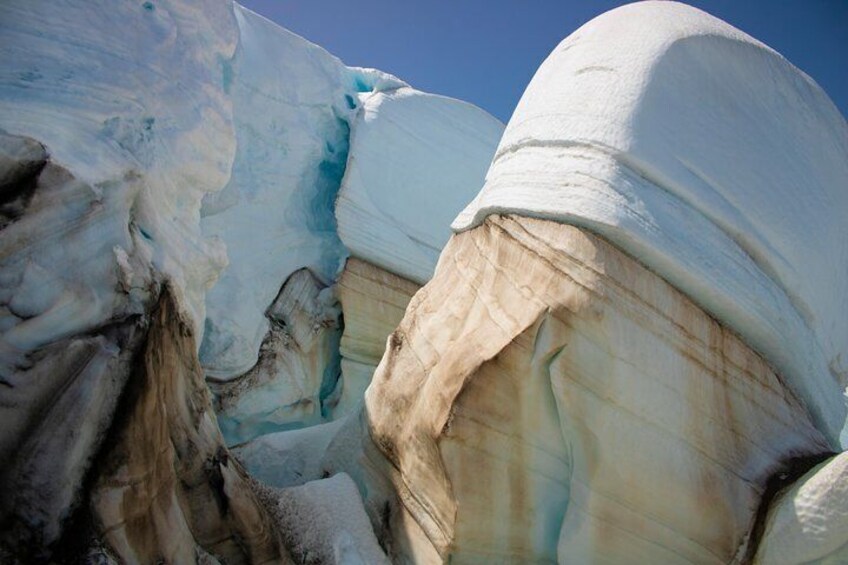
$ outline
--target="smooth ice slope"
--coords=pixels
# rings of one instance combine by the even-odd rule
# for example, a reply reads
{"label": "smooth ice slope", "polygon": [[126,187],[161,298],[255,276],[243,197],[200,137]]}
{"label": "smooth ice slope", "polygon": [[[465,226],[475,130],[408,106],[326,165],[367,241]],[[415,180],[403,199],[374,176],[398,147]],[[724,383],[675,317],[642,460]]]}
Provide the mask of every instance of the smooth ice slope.
{"label": "smooth ice slope", "polygon": [[396,274],[422,284],[431,277],[440,253],[450,235],[450,222],[481,188],[485,174],[503,130],[503,124],[482,110],[464,102],[403,87],[359,94],[360,105],[352,128],[351,153],[336,208],[340,237],[352,254]]}
{"label": "smooth ice slope", "polygon": [[764,355],[805,400],[821,427],[835,440],[846,416],[841,389],[848,375],[848,181],[848,126],[826,94],[811,80],[770,48],[704,12],[676,2],[644,2],[621,7],[596,18],[565,39],[544,62],[525,92],[505,132],[481,193],[453,222],[455,231],[477,226],[487,215],[506,211],[563,221],[593,230],[618,245],[685,292]]}

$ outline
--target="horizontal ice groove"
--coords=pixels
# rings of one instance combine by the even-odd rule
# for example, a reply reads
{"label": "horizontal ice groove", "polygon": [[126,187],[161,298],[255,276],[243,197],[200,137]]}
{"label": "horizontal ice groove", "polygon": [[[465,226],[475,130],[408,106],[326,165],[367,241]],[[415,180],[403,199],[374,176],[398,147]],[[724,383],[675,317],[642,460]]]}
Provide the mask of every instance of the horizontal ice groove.
{"label": "horizontal ice groove", "polygon": [[848,380],[848,224],[843,220],[848,201],[848,125],[819,86],[773,50],[727,24],[696,9],[674,2],[644,2],[615,9],[588,23],[564,40],[540,67],[523,96],[503,136],[481,192],[452,224],[457,232],[477,226],[490,214],[509,212],[567,222],[599,233],[669,281],[740,335],[782,374],[835,442],[845,419],[844,397],[840,393]]}

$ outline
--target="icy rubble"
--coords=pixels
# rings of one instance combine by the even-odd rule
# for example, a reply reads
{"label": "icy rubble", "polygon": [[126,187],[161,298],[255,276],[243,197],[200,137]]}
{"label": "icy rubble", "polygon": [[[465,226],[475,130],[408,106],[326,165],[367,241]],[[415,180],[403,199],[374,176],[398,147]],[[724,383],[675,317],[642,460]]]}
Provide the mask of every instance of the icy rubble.
{"label": "icy rubble", "polygon": [[821,87],[767,46],[702,11],[674,2],[642,2],[617,8],[589,22],[564,40],[540,67],[523,96],[503,136],[482,191],[452,224],[458,232],[479,225],[486,215],[507,212],[552,219],[584,227],[607,238],[678,287],[739,334],[781,372],[812,409],[818,423],[835,439],[845,420],[845,400],[838,390],[848,382],[848,233],[848,125]]}
{"label": "icy rubble", "polygon": [[848,453],[844,452],[826,460],[809,471],[789,488],[780,494],[770,507],[761,542],[754,563],[765,565],[792,565],[800,563],[816,563],[822,565],[836,565],[848,561]]}
{"label": "icy rubble", "polygon": [[275,517],[291,538],[289,545],[293,556],[298,562],[315,563],[333,563],[341,565],[389,565],[389,561],[380,547],[364,509],[357,486],[347,474],[342,472],[328,478],[309,482],[302,485],[280,490]]}

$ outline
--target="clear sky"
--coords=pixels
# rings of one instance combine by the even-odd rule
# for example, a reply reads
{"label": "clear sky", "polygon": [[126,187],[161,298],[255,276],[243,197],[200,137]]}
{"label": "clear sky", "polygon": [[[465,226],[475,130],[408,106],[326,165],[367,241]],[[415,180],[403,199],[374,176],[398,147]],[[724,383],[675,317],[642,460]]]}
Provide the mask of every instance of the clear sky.
{"label": "clear sky", "polygon": [[[463,99],[482,107],[506,123],[535,70],[558,42],[594,16],[628,2],[616,0],[238,0],[241,4],[316,43],[342,59],[348,65],[374,67],[394,74],[419,89]],[[848,0],[690,0],[692,4],[728,22],[771,46],[816,80],[832,98],[844,116],[848,116]]]}

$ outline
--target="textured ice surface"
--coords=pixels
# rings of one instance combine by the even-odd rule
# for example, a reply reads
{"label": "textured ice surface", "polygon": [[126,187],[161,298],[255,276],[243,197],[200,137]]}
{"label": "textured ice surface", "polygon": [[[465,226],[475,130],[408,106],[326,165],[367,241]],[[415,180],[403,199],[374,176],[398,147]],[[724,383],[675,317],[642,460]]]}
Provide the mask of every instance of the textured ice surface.
{"label": "textured ice surface", "polygon": [[441,250],[450,237],[450,221],[479,192],[485,174],[503,130],[503,125],[484,111],[464,102],[403,87],[359,94],[360,105],[352,126],[351,155],[339,195],[336,210],[340,237],[352,254],[394,273],[423,284],[431,277]]}
{"label": "textured ice surface", "polygon": [[223,1],[203,2],[114,3],[106,1],[55,3],[11,0],[0,4],[0,100],[0,130],[41,141],[52,161],[44,170],[24,216],[5,227],[0,248],[0,300],[12,308],[2,310],[2,362],[18,363],[21,354],[63,337],[87,330],[137,310],[154,277],[168,277],[198,329],[204,315],[204,293],[226,261],[222,246],[201,236],[198,219],[201,197],[227,183],[235,146],[231,122],[231,104],[222,86],[226,73],[222,62],[230,59],[238,41],[230,3]]}
{"label": "textured ice surface", "polygon": [[280,493],[275,515],[281,526],[282,531],[291,538],[290,550],[294,558],[302,562],[342,565],[389,565],[388,560],[378,544],[356,486],[351,477],[344,473],[339,473],[329,478],[313,481],[297,487],[283,489]]}
{"label": "textured ice surface", "polygon": [[[35,193],[2,205],[4,237],[0,245],[0,362],[5,368],[22,362],[26,353],[47,343],[141,311],[157,283],[168,280],[201,339],[200,354],[207,375],[225,382],[256,367],[261,345],[269,336],[268,309],[290,274],[305,267],[325,286],[332,286],[350,250],[426,280],[448,235],[450,218],[478,191],[502,128],[496,120],[464,102],[418,92],[393,76],[374,70],[348,67],[323,49],[228,1],[177,1],[113,5],[107,2],[70,2],[61,6],[14,0],[0,6],[0,53],[5,61],[0,79],[0,165],[12,173],[42,170]],[[274,382],[286,390],[269,391],[263,405],[300,401],[297,379],[285,374]],[[345,197],[337,200],[349,162],[356,178],[345,182]],[[335,212],[345,217],[347,231],[340,239]],[[256,409],[234,416],[257,420]],[[363,223],[363,230],[351,225],[350,218]]]}
{"label": "textured ice surface", "polygon": [[646,2],[621,7],[596,18],[565,39],[544,62],[525,92],[505,132],[481,193],[456,219],[452,227],[459,231],[478,225],[486,215],[506,211],[563,221],[593,230],[618,245],[685,292],[765,356],[807,403],[821,426],[835,439],[845,419],[844,397],[839,393],[848,376],[848,224],[848,126],[826,94],[807,76],[763,44],[702,11],[678,3]]}
{"label": "textured ice surface", "polygon": [[318,424],[329,412],[325,402],[335,387],[341,372],[339,343],[341,335],[340,320],[341,310],[331,289],[323,287],[307,269],[302,269],[289,276],[279,295],[267,311],[272,326],[260,349],[259,362],[240,377],[221,382],[214,379],[207,379],[210,387],[216,398],[215,406],[221,431],[229,444],[242,443],[259,435],[282,430]]}

